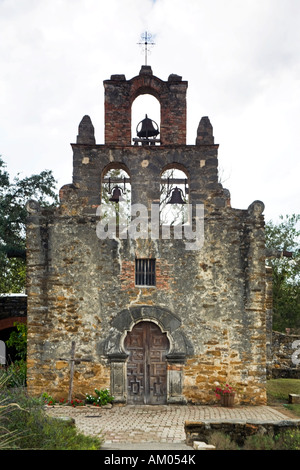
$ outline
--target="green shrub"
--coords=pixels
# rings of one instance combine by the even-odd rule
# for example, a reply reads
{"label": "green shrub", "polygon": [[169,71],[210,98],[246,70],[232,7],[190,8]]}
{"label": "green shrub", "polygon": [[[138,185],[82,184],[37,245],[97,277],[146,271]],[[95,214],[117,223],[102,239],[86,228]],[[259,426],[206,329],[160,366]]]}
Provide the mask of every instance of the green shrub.
{"label": "green shrub", "polygon": [[6,398],[4,391],[7,387],[7,383],[8,377],[2,374],[0,377],[0,450],[4,450],[9,449],[15,446],[15,444],[19,437],[18,430],[11,430],[8,428],[9,418],[11,414],[18,405],[14,403],[10,403]]}
{"label": "green shrub", "polygon": [[0,370],[0,373],[1,377],[6,377],[7,381],[6,382],[6,386],[9,387],[15,388],[16,387],[25,387],[26,383],[27,370],[27,366],[26,361],[22,360],[19,360],[9,365],[6,370],[4,369]]}
{"label": "green shrub", "polygon": [[217,450],[262,450],[266,451],[273,450],[300,450],[300,430],[286,429],[274,436],[272,435],[265,435],[257,434],[246,437],[243,447],[238,447],[236,443],[232,441],[226,433],[218,432],[212,433],[208,443],[215,446]]}
{"label": "green shrub", "polygon": [[243,450],[273,450],[275,446],[274,440],[272,436],[256,434],[257,435],[248,436],[245,441],[243,446]]}
{"label": "green shrub", "polygon": [[14,347],[16,351],[16,355],[19,359],[20,360],[24,361],[26,360],[27,350],[27,325],[23,323],[15,322],[13,327],[16,327],[16,331],[12,331],[9,338],[6,342],[7,347]]}
{"label": "green shrub", "polygon": [[91,404],[95,406],[103,406],[113,402],[114,398],[110,393],[108,389],[100,389],[102,390],[94,389],[94,395],[90,394],[86,394],[85,399],[81,400],[75,398],[70,401],[69,402],[66,398],[62,398],[58,400],[55,399],[45,391],[41,396],[41,399],[45,405],[66,405],[75,407],[79,406],[83,406],[86,404]]}
{"label": "green shrub", "polygon": [[95,396],[88,394],[86,394],[86,398],[85,400],[87,404],[91,404],[97,406],[103,406],[113,402],[114,398],[110,393],[109,389],[100,389],[102,390],[95,389],[94,392],[95,392]]}
{"label": "green shrub", "polygon": [[12,409],[6,421],[6,433],[14,433],[18,438],[15,442],[11,442],[10,448],[15,449],[42,450],[95,450],[100,449],[103,441],[102,437],[91,437],[78,433],[75,427],[71,427],[68,422],[47,416],[44,409],[44,400],[41,398],[32,398],[27,396],[24,388],[16,389],[3,388],[0,391],[0,397],[5,395],[6,406],[17,402],[18,408]]}
{"label": "green shrub", "polygon": [[232,441],[230,437],[224,433],[219,431],[214,431],[211,435],[209,439],[209,444],[213,445],[215,446],[217,450],[238,450],[238,445],[233,441]]}
{"label": "green shrub", "polygon": [[277,451],[278,450],[300,450],[300,431],[298,430],[294,430],[290,429],[288,430],[282,431],[279,435],[274,438],[275,443]]}

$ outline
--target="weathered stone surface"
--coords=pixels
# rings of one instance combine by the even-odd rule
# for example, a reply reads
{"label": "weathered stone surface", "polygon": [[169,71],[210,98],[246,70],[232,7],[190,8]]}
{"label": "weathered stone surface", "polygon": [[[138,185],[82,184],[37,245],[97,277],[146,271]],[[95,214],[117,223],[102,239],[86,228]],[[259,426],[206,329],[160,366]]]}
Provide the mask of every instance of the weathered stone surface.
{"label": "weathered stone surface", "polygon": [[199,124],[197,131],[196,145],[209,145],[214,144],[213,130],[212,126],[208,117],[202,117]]}
{"label": "weathered stone surface", "polygon": [[217,449],[214,447],[216,446],[210,445],[202,441],[194,441],[193,444],[193,448],[196,450],[213,450]]}
{"label": "weathered stone surface", "polygon": [[300,363],[299,359],[300,355],[300,335],[288,334],[274,331],[272,332],[271,353],[271,361],[269,365],[269,375],[273,378],[300,378]]}
{"label": "weathered stone surface", "polygon": [[223,432],[239,445],[242,447],[247,437],[258,434],[259,435],[264,435],[275,436],[287,429],[296,430],[300,430],[300,420],[285,420],[274,423],[273,421],[268,422],[246,421],[248,422],[241,421],[229,422],[231,421],[215,422],[192,422],[188,421],[185,423],[186,441],[187,445],[193,446],[194,442],[202,442],[209,444],[211,435],[215,432]]}
{"label": "weathered stone surface", "polygon": [[77,140],[78,145],[79,144],[95,144],[94,127],[89,116],[85,115],[87,116],[84,116],[79,125]]}
{"label": "weathered stone surface", "polygon": [[[29,212],[27,226],[28,359],[28,390],[35,395],[45,391],[57,396],[66,396],[69,383],[69,367],[63,367],[60,358],[68,359],[72,341],[76,341],[76,359],[88,358],[90,362],[82,362],[75,366],[74,391],[77,395],[88,393],[95,388],[110,387],[120,402],[126,402],[126,363],[128,355],[124,347],[124,338],[138,321],[154,321],[167,336],[171,347],[166,358],[168,369],[168,402],[215,403],[214,387],[219,382],[230,381],[239,385],[238,403],[264,404],[266,400],[266,279],[263,204],[256,200],[247,210],[231,208],[228,192],[218,181],[218,145],[207,142],[203,145],[185,145],[185,96],[187,83],[175,76],[164,82],[147,72],[128,81],[123,77],[115,76],[105,82],[106,132],[106,145],[79,143],[73,144],[73,182],[60,190],[60,206],[54,209]],[[204,244],[200,250],[186,250],[185,240],[175,239],[172,229],[170,239],[98,238],[96,231],[99,220],[96,211],[101,201],[102,182],[107,171],[112,168],[125,169],[130,177],[132,204],[137,203],[150,207],[151,202],[159,200],[162,171],[175,166],[184,170],[188,179],[190,204],[204,204]],[[132,146],[128,132],[132,100],[138,95],[149,91],[160,99],[162,114],[162,146]],[[135,257],[156,259],[156,285],[145,288],[135,285]]]}

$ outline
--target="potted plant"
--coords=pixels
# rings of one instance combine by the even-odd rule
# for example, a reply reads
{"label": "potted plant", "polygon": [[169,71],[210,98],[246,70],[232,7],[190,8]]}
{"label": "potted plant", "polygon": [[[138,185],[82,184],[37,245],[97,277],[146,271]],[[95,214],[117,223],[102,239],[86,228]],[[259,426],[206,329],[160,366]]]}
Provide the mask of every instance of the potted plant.
{"label": "potted plant", "polygon": [[234,387],[231,385],[227,383],[219,385],[215,389],[215,393],[217,398],[220,399],[221,406],[228,407],[230,407],[234,405],[234,400],[236,391]]}

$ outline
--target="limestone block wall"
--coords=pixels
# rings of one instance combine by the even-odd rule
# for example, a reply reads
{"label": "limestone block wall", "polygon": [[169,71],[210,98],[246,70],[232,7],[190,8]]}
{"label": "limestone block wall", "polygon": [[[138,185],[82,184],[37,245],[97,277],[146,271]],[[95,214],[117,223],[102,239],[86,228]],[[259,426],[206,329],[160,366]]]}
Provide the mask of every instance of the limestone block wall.
{"label": "limestone block wall", "polygon": [[289,334],[273,331],[272,334],[272,361],[270,369],[270,377],[275,378],[300,378],[300,335],[293,334]]}
{"label": "limestone block wall", "polygon": [[[139,321],[153,321],[166,334],[171,347],[167,354],[167,403],[215,403],[214,387],[220,382],[229,381],[239,386],[238,402],[254,404],[265,403],[268,294],[266,290],[265,245],[263,204],[256,200],[246,209],[233,209],[230,204],[230,194],[218,181],[218,145],[214,144],[213,130],[208,117],[202,118],[199,124],[195,145],[186,145],[186,97],[187,83],[173,73],[165,82],[153,76],[151,68],[144,66],[137,77],[127,81],[124,75],[115,75],[104,81],[105,97],[105,145],[95,144],[94,129],[89,117],[85,116],[79,125],[77,142],[73,145],[73,182],[60,188],[60,205],[55,209],[43,210],[32,200],[27,205],[28,382],[29,393],[36,395],[46,391],[57,397],[67,396],[70,373],[71,341],[76,343],[75,357],[74,393],[79,396],[96,388],[110,387],[118,402],[126,403],[126,364],[128,356],[123,343],[127,334]],[[126,238],[102,238],[96,235],[99,219],[98,208],[102,201],[101,191],[106,172],[116,168],[126,170],[131,186],[131,204],[141,204],[146,207],[150,218],[160,199],[161,175],[166,169],[175,168],[185,172],[189,190],[189,205],[204,207],[204,239],[200,250],[186,249],[186,239],[177,237],[172,228],[170,237]],[[159,100],[161,108],[160,145],[131,146],[131,105],[136,97],[149,92]],[[135,258],[156,259],[156,285],[144,287],[135,285]],[[198,224],[194,213],[189,221],[191,228]]]}
{"label": "limestone block wall", "polygon": [[[72,341],[76,340],[76,358],[82,361],[75,366],[74,391],[79,396],[96,388],[115,387],[120,396],[120,401],[125,400],[124,375],[126,359],[122,341],[135,320],[146,319],[157,322],[170,336],[171,348],[168,366],[171,378],[179,372],[180,392],[176,392],[185,402],[202,403],[215,403],[214,387],[217,382],[230,381],[240,386],[240,402],[255,404],[265,402],[266,350],[265,286],[266,282],[263,208],[261,202],[255,202],[245,210],[232,209],[228,203],[228,195],[217,181],[216,146],[204,148],[185,147],[175,152],[169,149],[137,150],[132,147],[119,149],[75,144],[74,149],[74,171],[72,184],[61,189],[61,204],[56,210],[42,211],[38,207],[30,208],[27,227],[28,299],[28,390],[33,394],[47,392],[60,397],[67,395],[69,379],[69,363]],[[197,251],[185,250],[184,240],[139,240],[98,239],[96,232],[97,223],[96,208],[100,201],[101,175],[112,157],[130,168],[131,181],[140,188],[133,190],[133,197],[147,204],[159,189],[159,177],[162,168],[173,160],[184,162],[190,175],[198,178],[197,183],[191,176],[190,181],[191,199],[205,204],[205,234],[203,247]],[[136,257],[156,258],[157,262],[157,286],[144,288],[136,287],[134,283],[134,265]],[[152,172],[147,189],[143,184],[145,167],[140,163],[149,158],[148,172]],[[171,388],[175,386],[175,380],[171,379]]]}

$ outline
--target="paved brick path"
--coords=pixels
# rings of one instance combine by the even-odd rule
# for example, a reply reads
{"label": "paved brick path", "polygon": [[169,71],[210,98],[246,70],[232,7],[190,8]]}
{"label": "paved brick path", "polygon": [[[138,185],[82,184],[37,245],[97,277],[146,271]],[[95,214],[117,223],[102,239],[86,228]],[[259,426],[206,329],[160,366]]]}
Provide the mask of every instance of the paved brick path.
{"label": "paved brick path", "polygon": [[102,435],[105,439],[105,445],[117,444],[158,443],[164,444],[184,443],[185,439],[184,425],[185,421],[218,421],[222,420],[255,421],[277,421],[288,420],[291,419],[274,408],[262,406],[223,408],[219,406],[169,406],[114,406],[110,409],[91,407],[79,407],[75,408],[64,406],[57,406],[47,409],[47,413],[52,416],[68,416],[74,418],[77,428],[86,435]]}

